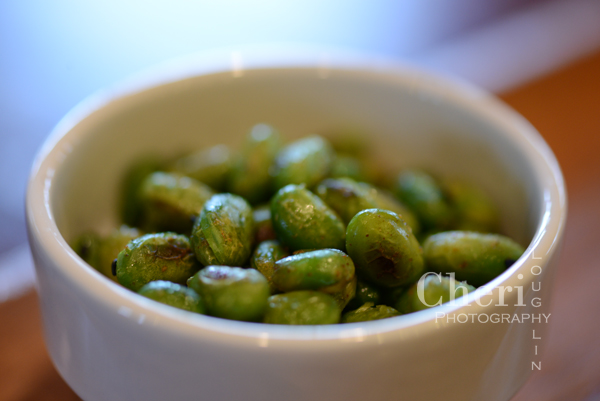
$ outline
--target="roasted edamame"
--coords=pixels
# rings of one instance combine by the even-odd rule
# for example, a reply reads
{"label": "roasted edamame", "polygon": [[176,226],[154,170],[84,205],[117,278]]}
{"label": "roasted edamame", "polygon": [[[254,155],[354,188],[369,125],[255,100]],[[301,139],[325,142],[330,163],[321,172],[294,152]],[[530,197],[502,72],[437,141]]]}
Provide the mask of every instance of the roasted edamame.
{"label": "roasted edamame", "polygon": [[424,310],[465,294],[495,278],[522,255],[524,247],[499,233],[500,219],[493,201],[477,187],[465,181],[439,180],[421,170],[411,169],[369,181],[365,145],[346,143],[314,135],[284,145],[278,132],[267,124],[252,126],[239,152],[224,145],[209,146],[171,161],[158,163],[156,158],[145,159],[132,166],[125,180],[123,222],[131,223],[103,236],[89,231],[72,241],[76,253],[97,270],[140,295],[181,309],[220,318],[276,324],[309,325],[361,322],[383,319]]}

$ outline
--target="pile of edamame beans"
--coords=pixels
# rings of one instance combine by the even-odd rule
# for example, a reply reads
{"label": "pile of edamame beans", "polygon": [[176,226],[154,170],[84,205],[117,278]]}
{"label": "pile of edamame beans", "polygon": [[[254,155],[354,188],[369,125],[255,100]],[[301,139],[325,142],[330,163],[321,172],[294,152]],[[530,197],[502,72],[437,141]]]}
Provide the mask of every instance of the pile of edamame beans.
{"label": "pile of edamame beans", "polygon": [[[86,232],[71,244],[83,259],[106,276],[145,297],[183,310],[228,319],[276,324],[311,325],[356,322],[381,319],[422,310],[451,299],[454,288],[462,295],[494,279],[522,255],[523,247],[499,233],[499,216],[493,203],[484,192],[464,181],[439,180],[424,171],[413,169],[389,174],[370,161],[366,143],[359,135],[348,133],[329,138],[313,135],[285,144],[278,132],[266,123],[252,127],[237,152],[224,145],[206,148],[165,163],[151,158],[135,162],[123,181],[123,225],[107,236]],[[419,280],[423,295],[418,296]]]}

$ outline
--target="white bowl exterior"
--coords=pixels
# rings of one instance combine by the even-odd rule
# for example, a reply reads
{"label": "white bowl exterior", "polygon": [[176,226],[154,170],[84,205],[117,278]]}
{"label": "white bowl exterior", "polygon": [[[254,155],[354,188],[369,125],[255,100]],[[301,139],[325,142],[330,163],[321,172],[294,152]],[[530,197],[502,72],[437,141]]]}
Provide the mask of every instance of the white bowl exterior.
{"label": "white bowl exterior", "polygon": [[[67,117],[56,129],[38,157],[27,192],[28,231],[36,268],[47,347],[58,370],[73,389],[85,400],[127,399],[154,400],[198,398],[217,400],[380,400],[393,398],[417,400],[507,400],[517,391],[540,360],[541,343],[547,324],[543,322],[507,323],[459,323],[435,318],[435,313],[474,314],[548,314],[552,277],[566,217],[566,200],[561,173],[551,151],[531,126],[499,102],[474,89],[404,68],[384,69],[363,61],[343,64],[324,73],[322,68],[263,70],[215,74],[188,79],[169,77],[171,83],[141,92],[94,98]],[[506,306],[444,306],[428,311],[370,323],[315,327],[285,327],[229,321],[183,312],[143,299],[104,278],[75,255],[64,240],[92,227],[107,228],[116,224],[117,180],[127,161],[148,151],[163,149],[166,154],[175,154],[182,145],[165,141],[164,130],[184,141],[187,148],[203,144],[204,139],[190,135],[200,121],[216,134],[206,143],[232,142],[254,122],[269,121],[293,137],[343,121],[371,129],[381,158],[403,166],[419,161],[438,170],[450,160],[455,164],[443,173],[468,176],[501,200],[501,209],[514,221],[505,228],[523,241],[535,237],[522,259],[491,284],[524,288],[524,306],[518,306],[517,291],[504,293]],[[448,129],[457,142],[431,143],[431,132],[418,127],[428,116],[416,117],[402,128],[401,135],[394,135],[393,102],[399,90],[419,99],[410,114],[432,107],[444,115],[437,126]],[[387,143],[401,137],[423,152],[401,151],[404,161],[393,160],[395,148]],[[481,119],[485,142],[496,144],[490,149],[469,141]],[[127,135],[143,128],[147,141],[133,146]],[[499,303],[499,288],[486,297],[479,291],[469,297]],[[493,167],[472,170],[473,162],[487,161]],[[185,108],[191,95],[199,112]],[[486,180],[491,171],[498,173],[496,185]],[[538,308],[530,302],[537,297],[544,300]],[[326,86],[315,100],[315,89]],[[229,104],[233,110],[221,111],[223,104]],[[299,108],[290,114],[291,103]],[[160,80],[169,74],[157,74]]]}

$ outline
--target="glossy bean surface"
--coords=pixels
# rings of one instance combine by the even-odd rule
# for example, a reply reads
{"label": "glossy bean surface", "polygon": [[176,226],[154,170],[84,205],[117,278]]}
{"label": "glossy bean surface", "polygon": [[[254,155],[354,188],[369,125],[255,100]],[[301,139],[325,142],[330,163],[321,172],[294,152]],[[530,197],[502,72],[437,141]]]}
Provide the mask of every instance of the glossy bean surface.
{"label": "glossy bean surface", "polygon": [[268,283],[265,277],[257,270],[226,266],[207,266],[201,270],[187,281],[188,286],[199,294],[203,301],[206,308],[206,313],[212,316],[228,319],[247,321],[260,321],[264,315],[270,293]]}
{"label": "glossy bean surface", "polygon": [[180,309],[196,313],[203,314],[205,313],[205,307],[199,295],[191,289],[184,286],[167,281],[162,281],[153,281],[143,286],[138,292],[140,295],[158,302]]}
{"label": "glossy bean surface", "polygon": [[378,320],[398,316],[401,314],[395,309],[385,305],[378,305],[376,306],[372,303],[366,303],[355,310],[347,312],[342,316],[341,323],[351,323]]}
{"label": "glossy bean surface", "polygon": [[317,196],[311,192],[303,185],[288,185],[277,192],[271,202],[272,223],[278,239],[292,250],[331,248],[343,250],[345,246],[346,227],[343,222],[334,211],[330,208]]}
{"label": "glossy bean surface", "polygon": [[424,264],[421,247],[408,226],[397,214],[386,210],[378,209],[367,209],[357,214],[348,225],[346,244],[347,251],[355,264],[358,277],[371,283],[385,287],[393,287],[409,285],[416,281],[424,271]]}
{"label": "glossy bean surface", "polygon": [[204,266],[213,265],[243,266],[249,258],[252,248],[254,232],[252,210],[249,204],[241,197],[231,194],[216,194],[207,201],[193,227],[191,238],[193,248],[197,258]]}
{"label": "glossy bean surface", "polygon": [[138,291],[143,286],[151,281],[164,280],[182,284],[200,268],[192,250],[189,239],[183,235],[166,232],[168,233],[147,234],[130,241],[117,257],[116,268],[116,277],[120,284],[134,291]]}
{"label": "glossy bean surface", "polygon": [[294,291],[289,293],[273,295],[269,298],[268,305],[263,322],[273,324],[298,325],[318,325],[339,323],[341,315],[341,309],[335,299],[329,295],[318,291]]}
{"label": "glossy bean surface", "polygon": [[334,152],[327,140],[317,135],[313,135],[298,140],[284,147],[277,155],[271,170],[274,188],[277,190],[289,184],[304,184],[309,188],[311,188],[323,179],[327,177],[331,169],[334,157]]}
{"label": "glossy bean surface", "polygon": [[509,238],[498,234],[486,234],[464,231],[449,231],[432,235],[423,243],[424,257],[430,271],[445,273],[454,273],[457,280],[465,280],[472,285],[480,286],[492,280],[513,264],[524,252],[523,247]]}

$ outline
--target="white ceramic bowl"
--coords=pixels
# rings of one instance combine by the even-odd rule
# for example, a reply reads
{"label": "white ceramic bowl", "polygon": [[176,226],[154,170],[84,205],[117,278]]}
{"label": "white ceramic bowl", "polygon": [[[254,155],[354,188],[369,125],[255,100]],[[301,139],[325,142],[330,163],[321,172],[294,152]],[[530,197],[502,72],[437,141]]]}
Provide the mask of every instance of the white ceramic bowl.
{"label": "white ceramic bowl", "polygon": [[[560,169],[550,149],[531,125],[494,97],[469,86],[406,67],[353,57],[303,58],[274,60],[242,59],[237,54],[231,69],[227,59],[198,57],[167,65],[85,101],[61,121],[40,151],[33,168],[26,201],[29,236],[37,272],[46,343],[57,370],[78,395],[87,400],[341,400],[508,400],[543,361],[541,350],[547,324],[536,317],[548,311],[552,279],[566,219],[566,196]],[[491,283],[491,294],[481,289],[469,295],[470,305],[448,305],[404,316],[374,322],[312,327],[290,327],[230,321],[184,312],[141,297],[111,282],[82,261],[66,243],[88,228],[105,231],[117,225],[118,184],[127,165],[136,157],[150,153],[173,155],[181,151],[219,143],[236,143],[256,122],[269,122],[290,138],[350,124],[368,132],[378,158],[393,167],[423,165],[443,175],[459,176],[473,181],[493,195],[502,211],[504,231],[528,247],[521,259]],[[537,316],[525,320],[523,314]]]}

